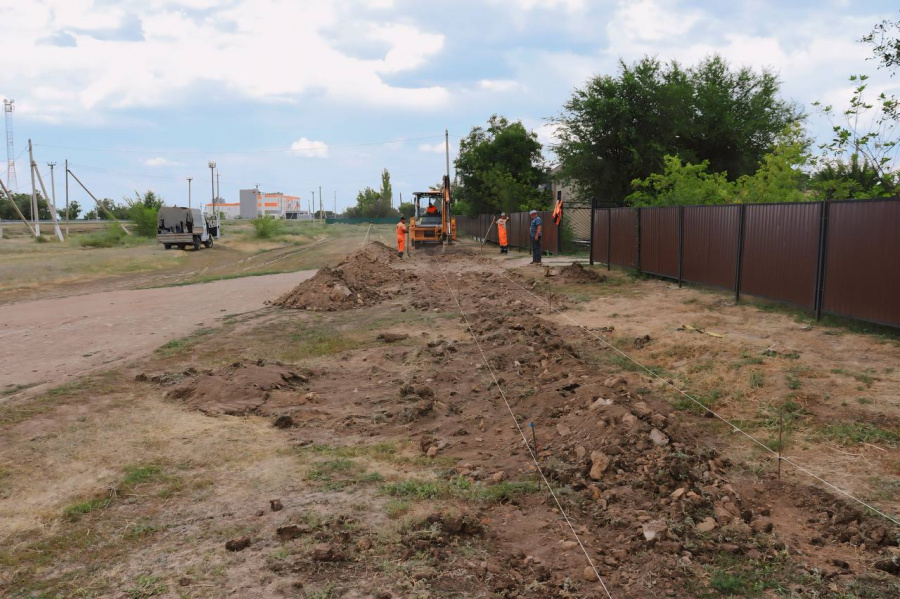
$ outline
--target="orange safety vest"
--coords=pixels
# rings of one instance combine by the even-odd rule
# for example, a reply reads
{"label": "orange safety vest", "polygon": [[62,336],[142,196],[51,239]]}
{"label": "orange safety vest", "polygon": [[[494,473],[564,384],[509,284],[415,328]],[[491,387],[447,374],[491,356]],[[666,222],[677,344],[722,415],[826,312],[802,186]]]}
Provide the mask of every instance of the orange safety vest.
{"label": "orange safety vest", "polygon": [[426,210],[426,214],[435,214],[437,213],[437,209],[434,205],[430,205]]}
{"label": "orange safety vest", "polygon": [[507,246],[508,242],[506,226],[506,219],[502,219],[497,221],[499,245],[503,247]]}
{"label": "orange safety vest", "polygon": [[561,221],[562,215],[562,201],[560,198],[557,203],[552,215],[553,221],[558,227]]}
{"label": "orange safety vest", "polygon": [[405,234],[407,230],[406,226],[403,222],[397,224],[397,237],[398,251],[402,253],[405,249]]}

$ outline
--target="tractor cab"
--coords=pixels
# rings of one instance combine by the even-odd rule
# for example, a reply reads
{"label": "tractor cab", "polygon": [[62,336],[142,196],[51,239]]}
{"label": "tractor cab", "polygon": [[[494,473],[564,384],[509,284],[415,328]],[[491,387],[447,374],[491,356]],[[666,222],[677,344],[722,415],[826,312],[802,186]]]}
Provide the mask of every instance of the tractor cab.
{"label": "tractor cab", "polygon": [[410,240],[414,248],[429,244],[451,243],[456,240],[456,220],[452,217],[450,206],[449,180],[446,176],[442,189],[413,193],[415,211],[410,223]]}

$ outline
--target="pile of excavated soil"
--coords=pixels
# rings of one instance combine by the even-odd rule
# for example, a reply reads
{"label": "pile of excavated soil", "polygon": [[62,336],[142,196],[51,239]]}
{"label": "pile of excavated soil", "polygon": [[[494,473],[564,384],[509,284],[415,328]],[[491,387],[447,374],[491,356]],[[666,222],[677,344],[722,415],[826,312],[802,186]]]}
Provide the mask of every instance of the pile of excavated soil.
{"label": "pile of excavated soil", "polygon": [[[178,386],[167,393],[167,397],[182,401],[185,405],[210,415],[226,414],[231,415],[245,415],[251,413],[269,413],[262,409],[274,396],[287,395],[296,398],[296,403],[301,403],[304,397],[303,386],[309,379],[308,375],[300,373],[282,364],[259,362],[248,364],[237,362],[222,369],[190,373],[182,377],[167,375],[152,378],[164,384],[168,381],[179,381]],[[269,407],[285,403],[283,398]]]}
{"label": "pile of excavated soil", "polygon": [[585,283],[597,283],[605,281],[605,276],[593,270],[586,269],[579,263],[573,262],[572,264],[561,268],[558,275],[558,280],[564,283],[574,283],[578,284]]}
{"label": "pile of excavated soil", "polygon": [[273,304],[284,308],[303,309],[315,311],[331,311],[344,310],[375,303],[381,298],[377,288],[397,278],[398,274],[391,268],[391,262],[398,259],[391,249],[379,242],[372,242],[356,252],[349,255],[333,268],[327,267],[319,270],[317,274],[275,300]]}

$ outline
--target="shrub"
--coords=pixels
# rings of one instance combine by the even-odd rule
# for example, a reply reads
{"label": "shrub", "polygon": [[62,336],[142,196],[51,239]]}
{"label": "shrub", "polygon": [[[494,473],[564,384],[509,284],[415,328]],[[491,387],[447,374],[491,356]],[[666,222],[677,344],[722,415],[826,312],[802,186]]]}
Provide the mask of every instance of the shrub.
{"label": "shrub", "polygon": [[126,234],[117,223],[109,223],[103,232],[94,233],[82,236],[78,239],[78,243],[83,247],[100,248],[110,248],[120,244]]}
{"label": "shrub", "polygon": [[149,238],[155,237],[157,233],[157,229],[158,209],[147,207],[141,204],[134,204],[129,208],[128,213],[129,218],[135,225],[134,233],[139,236]]}
{"label": "shrub", "polygon": [[279,234],[282,227],[281,222],[272,217],[267,217],[263,216],[250,220],[254,228],[254,236],[259,239],[269,239]]}

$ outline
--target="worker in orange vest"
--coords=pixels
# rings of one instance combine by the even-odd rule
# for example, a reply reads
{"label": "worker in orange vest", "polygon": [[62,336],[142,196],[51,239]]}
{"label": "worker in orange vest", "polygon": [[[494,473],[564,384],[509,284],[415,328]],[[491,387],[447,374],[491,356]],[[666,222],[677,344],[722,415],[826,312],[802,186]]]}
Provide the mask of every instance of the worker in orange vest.
{"label": "worker in orange vest", "polygon": [[405,216],[401,216],[400,221],[397,225],[396,230],[397,234],[398,254],[399,258],[403,258],[405,248],[406,236],[408,232],[408,227],[406,224],[406,220]]}
{"label": "worker in orange vest", "polygon": [[508,254],[508,246],[507,225],[508,217],[504,211],[496,222],[498,230],[498,238],[501,254]]}
{"label": "worker in orange vest", "polygon": [[436,206],[433,203],[429,202],[429,204],[426,210],[426,215],[436,215],[438,211]]}

